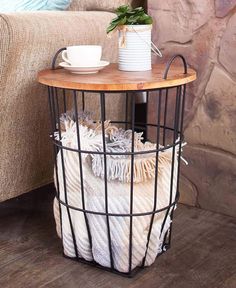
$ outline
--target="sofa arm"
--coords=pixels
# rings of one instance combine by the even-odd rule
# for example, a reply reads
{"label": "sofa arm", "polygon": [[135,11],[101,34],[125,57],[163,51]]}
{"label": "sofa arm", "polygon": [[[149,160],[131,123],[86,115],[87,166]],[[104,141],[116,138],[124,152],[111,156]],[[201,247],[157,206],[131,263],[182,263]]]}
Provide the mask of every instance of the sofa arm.
{"label": "sofa arm", "polygon": [[0,61],[1,73],[6,77],[8,73],[12,74],[12,69],[16,69],[15,64],[29,63],[31,70],[36,67],[38,68],[48,66],[51,59],[56,50],[64,46],[80,44],[101,44],[104,48],[104,54],[109,61],[115,62],[117,53],[116,48],[116,41],[107,38],[105,30],[110,21],[115,15],[108,12],[68,12],[29,12],[5,14],[0,15]]}
{"label": "sofa arm", "polygon": [[1,133],[0,158],[0,201],[8,199],[39,187],[52,181],[52,151],[48,136],[49,132],[49,125],[47,95],[47,89],[36,82],[38,71],[50,67],[53,56],[58,49],[69,45],[88,44],[99,44],[103,46],[103,59],[113,62],[117,61],[117,39],[109,39],[106,35],[106,27],[115,14],[104,12],[70,12],[26,12],[0,15],[0,123]]}

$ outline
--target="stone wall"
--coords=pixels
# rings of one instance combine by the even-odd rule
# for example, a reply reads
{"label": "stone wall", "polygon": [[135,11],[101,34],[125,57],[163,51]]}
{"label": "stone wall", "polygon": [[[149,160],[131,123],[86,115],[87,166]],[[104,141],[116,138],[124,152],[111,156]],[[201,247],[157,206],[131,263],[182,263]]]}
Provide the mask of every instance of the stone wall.
{"label": "stone wall", "polygon": [[157,62],[165,61],[173,54],[179,53],[185,56],[189,65],[197,70],[198,80],[188,86],[185,116],[185,137],[188,145],[184,150],[184,156],[189,162],[189,166],[182,165],[181,188],[181,202],[229,215],[236,216],[236,0],[154,0],[148,0],[148,11],[154,17],[153,41],[160,47],[164,55],[164,59],[153,59]]}

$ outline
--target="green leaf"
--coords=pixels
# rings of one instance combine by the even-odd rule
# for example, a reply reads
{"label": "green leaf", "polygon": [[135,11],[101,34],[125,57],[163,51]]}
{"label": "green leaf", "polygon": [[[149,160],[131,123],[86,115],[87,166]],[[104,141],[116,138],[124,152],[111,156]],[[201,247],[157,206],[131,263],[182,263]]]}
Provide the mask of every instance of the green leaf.
{"label": "green leaf", "polygon": [[128,12],[129,8],[130,8],[129,5],[123,5],[119,7],[115,10],[115,11],[117,15],[123,14]]}
{"label": "green leaf", "polygon": [[138,20],[140,16],[138,15],[133,15],[129,17],[128,20],[129,23],[135,23],[133,24],[137,23],[137,19]]}
{"label": "green leaf", "polygon": [[142,7],[138,7],[132,10],[136,12],[135,13],[143,11],[144,13],[144,8]]}
{"label": "green leaf", "polygon": [[146,25],[151,24],[153,23],[153,20],[151,16],[150,16],[146,19],[144,24],[148,24]]}
{"label": "green leaf", "polygon": [[126,13],[126,14],[131,15],[138,13],[133,9],[131,7]]}
{"label": "green leaf", "polygon": [[117,24],[110,24],[107,29],[107,31],[106,29],[107,34],[114,30],[117,26]]}
{"label": "green leaf", "polygon": [[121,17],[117,17],[113,19],[110,23],[116,23],[120,21]]}
{"label": "green leaf", "polygon": [[117,26],[123,25],[126,24],[127,18],[126,16],[122,18],[117,18],[115,22],[113,21],[111,22],[106,31],[107,33],[107,34],[114,30]]}
{"label": "green leaf", "polygon": [[139,23],[140,24],[152,24],[152,17],[144,13],[139,17],[138,21]]}
{"label": "green leaf", "polygon": [[122,25],[126,24],[127,19],[126,15],[124,18],[120,19],[120,23],[119,21],[118,25]]}

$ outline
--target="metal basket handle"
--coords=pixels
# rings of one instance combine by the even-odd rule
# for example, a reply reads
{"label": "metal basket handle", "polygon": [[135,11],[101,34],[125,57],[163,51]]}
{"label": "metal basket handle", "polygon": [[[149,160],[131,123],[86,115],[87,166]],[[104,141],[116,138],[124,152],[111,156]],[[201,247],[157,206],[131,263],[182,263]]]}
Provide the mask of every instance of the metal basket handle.
{"label": "metal basket handle", "polygon": [[61,48],[58,50],[53,58],[52,65],[51,66],[52,70],[55,70],[57,68],[55,67],[56,61],[57,59],[59,54],[63,51],[66,50],[66,47],[62,47],[64,48]]}
{"label": "metal basket handle", "polygon": [[184,74],[187,74],[187,63],[184,57],[180,54],[177,54],[175,55],[167,62],[165,70],[163,75],[163,79],[167,79],[168,73],[171,65],[176,58],[181,58],[184,66]]}

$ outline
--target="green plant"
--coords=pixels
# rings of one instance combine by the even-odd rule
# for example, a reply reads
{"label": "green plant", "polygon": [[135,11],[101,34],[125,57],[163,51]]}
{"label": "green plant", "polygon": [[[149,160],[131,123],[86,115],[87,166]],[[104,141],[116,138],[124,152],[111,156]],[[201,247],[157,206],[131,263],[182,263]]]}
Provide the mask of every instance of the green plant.
{"label": "green plant", "polygon": [[134,9],[132,8],[128,5],[123,5],[119,7],[116,10],[117,17],[112,20],[109,25],[107,29],[107,33],[109,33],[115,29],[119,26],[126,25],[143,25],[152,24],[153,22],[152,17],[146,14],[143,7],[139,7]]}

